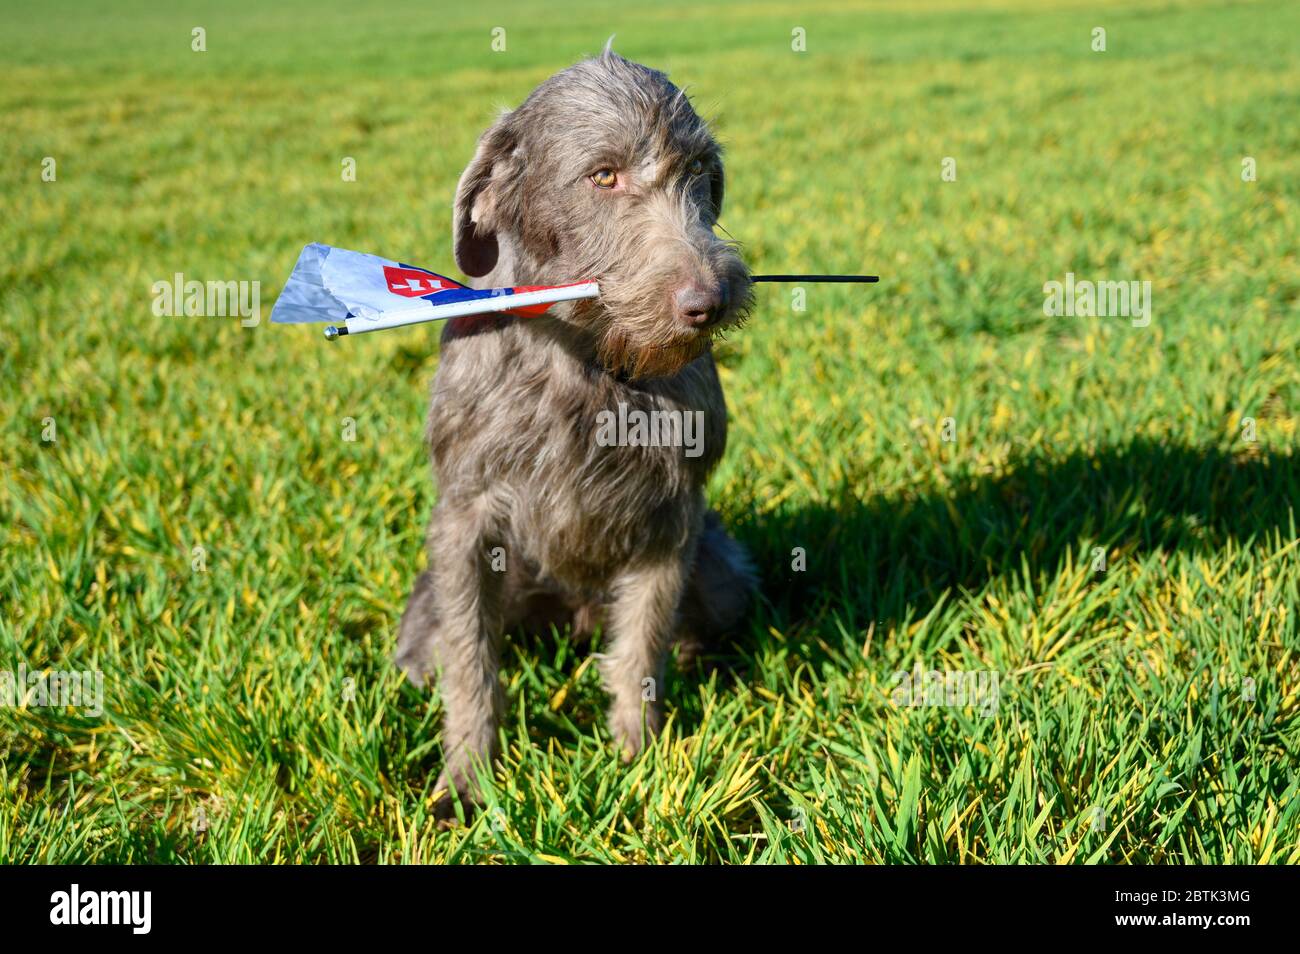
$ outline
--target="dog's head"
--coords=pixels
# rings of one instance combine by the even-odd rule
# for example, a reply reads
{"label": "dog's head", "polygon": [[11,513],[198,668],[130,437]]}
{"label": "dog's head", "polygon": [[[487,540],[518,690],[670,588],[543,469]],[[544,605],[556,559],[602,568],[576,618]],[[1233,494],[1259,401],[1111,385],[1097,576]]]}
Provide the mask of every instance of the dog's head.
{"label": "dog's head", "polygon": [[748,271],[732,244],[719,239],[712,231],[723,206],[724,175],[719,146],[682,91],[662,73],[631,62],[607,49],[602,55],[561,71],[540,85],[519,108],[502,116],[480,139],[475,156],[461,177],[455,200],[453,234],[457,265],[475,278],[494,271],[516,283],[559,284],[591,279],[600,282],[600,298],[560,310],[568,333],[584,342],[608,369],[639,377],[673,374],[707,350],[714,335],[742,320],[751,300]]}

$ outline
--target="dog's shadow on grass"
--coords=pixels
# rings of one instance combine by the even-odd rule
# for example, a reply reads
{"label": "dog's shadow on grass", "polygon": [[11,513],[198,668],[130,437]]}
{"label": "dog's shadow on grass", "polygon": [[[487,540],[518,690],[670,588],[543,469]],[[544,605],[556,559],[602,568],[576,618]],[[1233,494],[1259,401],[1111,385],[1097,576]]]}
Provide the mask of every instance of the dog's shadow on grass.
{"label": "dog's shadow on grass", "polygon": [[[1250,445],[1231,452],[1135,440],[1125,445],[1058,458],[1030,457],[995,475],[974,477],[948,488],[861,498],[847,491],[827,504],[727,514],[727,527],[750,551],[761,574],[760,599],[749,628],[731,644],[718,647],[670,677],[666,695],[677,702],[675,721],[688,733],[699,728],[698,688],[717,671],[720,683],[750,681],[756,635],[770,625],[785,634],[831,635],[835,626],[861,635],[875,622],[877,631],[928,614],[945,592],[979,591],[999,576],[1056,575],[1068,560],[1090,568],[1100,547],[1107,560],[1143,558],[1153,552],[1213,551],[1229,540],[1296,539],[1294,504],[1300,497],[1300,456],[1269,455]],[[529,726],[536,740],[574,738],[574,726],[550,723]],[[802,661],[818,667],[831,661],[816,639],[798,639]],[[516,633],[515,638],[553,647],[554,635]],[[601,719],[599,709],[591,709],[580,732]],[[591,647],[582,646],[570,657],[574,669]]]}
{"label": "dog's shadow on grass", "polygon": [[[944,592],[979,591],[997,576],[1054,573],[1068,560],[1091,567],[1101,551],[1107,560],[1140,558],[1154,551],[1212,550],[1231,538],[1241,542],[1278,534],[1288,541],[1297,536],[1293,506],[1300,497],[1300,457],[1264,454],[1256,445],[1243,445],[1236,453],[1135,440],[1125,445],[1056,459],[1030,457],[1001,474],[973,478],[952,488],[861,499],[848,493],[825,505],[734,515],[727,521],[733,533],[749,547],[762,573],[761,621],[787,633],[815,625],[832,615],[858,632],[924,616]],[[807,568],[795,569],[802,551]]]}

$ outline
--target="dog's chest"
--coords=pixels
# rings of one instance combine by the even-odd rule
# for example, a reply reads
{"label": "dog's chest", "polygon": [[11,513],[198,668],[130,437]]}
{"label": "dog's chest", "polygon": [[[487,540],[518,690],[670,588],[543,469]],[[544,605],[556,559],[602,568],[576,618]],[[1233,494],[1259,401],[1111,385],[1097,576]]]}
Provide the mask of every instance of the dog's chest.
{"label": "dog's chest", "polygon": [[[685,546],[698,515],[704,482],[719,454],[726,415],[661,394],[645,394],[624,389],[607,402],[589,402],[562,417],[523,415],[502,480],[509,487],[511,535],[521,549],[546,575],[580,586],[600,586],[612,567],[623,567],[641,558],[671,553]],[[544,424],[549,426],[545,440],[530,439]]]}
{"label": "dog's chest", "polygon": [[685,545],[701,514],[703,484],[722,453],[726,437],[726,410],[715,368],[707,357],[672,379],[638,388],[558,362],[496,362],[499,375],[491,385],[477,373],[484,361],[467,362],[463,370],[444,353],[430,418],[430,439],[441,492],[497,501],[509,540],[541,573],[580,588],[603,586],[612,569],[646,557],[666,555]]}

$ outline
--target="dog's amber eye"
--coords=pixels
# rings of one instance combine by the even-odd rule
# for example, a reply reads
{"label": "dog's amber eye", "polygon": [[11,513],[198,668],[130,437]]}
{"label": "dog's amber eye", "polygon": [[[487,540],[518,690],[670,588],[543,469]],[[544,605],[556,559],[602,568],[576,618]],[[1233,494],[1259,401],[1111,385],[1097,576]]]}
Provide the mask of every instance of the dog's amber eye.
{"label": "dog's amber eye", "polygon": [[608,169],[602,169],[590,176],[591,181],[596,187],[604,189],[611,189],[615,187],[618,178],[615,171]]}
{"label": "dog's amber eye", "polygon": [[704,170],[704,162],[700,159],[696,159],[689,165],[689,174],[693,177],[702,174]]}

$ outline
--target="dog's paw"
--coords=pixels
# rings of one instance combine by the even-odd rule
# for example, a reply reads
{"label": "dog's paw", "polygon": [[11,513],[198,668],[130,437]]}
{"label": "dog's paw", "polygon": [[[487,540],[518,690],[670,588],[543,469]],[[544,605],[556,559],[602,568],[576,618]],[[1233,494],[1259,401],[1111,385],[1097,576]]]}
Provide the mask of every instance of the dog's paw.
{"label": "dog's paw", "polygon": [[398,668],[404,670],[410,682],[418,688],[424,688],[434,681],[436,671],[434,648],[438,623],[432,574],[427,570],[417,578],[400,624],[394,662]]}
{"label": "dog's paw", "polygon": [[409,682],[418,689],[426,689],[436,681],[436,670],[431,649],[426,643],[402,638],[399,643],[393,658],[394,665],[405,674]]}
{"label": "dog's paw", "polygon": [[467,824],[471,821],[479,806],[477,791],[472,782],[456,773],[444,769],[436,782],[433,797],[432,811],[438,828],[442,830],[458,827],[463,820]]}
{"label": "dog's paw", "polygon": [[616,705],[611,708],[607,716],[608,728],[626,764],[636,758],[661,730],[661,717],[657,706],[646,704],[624,706]]}

